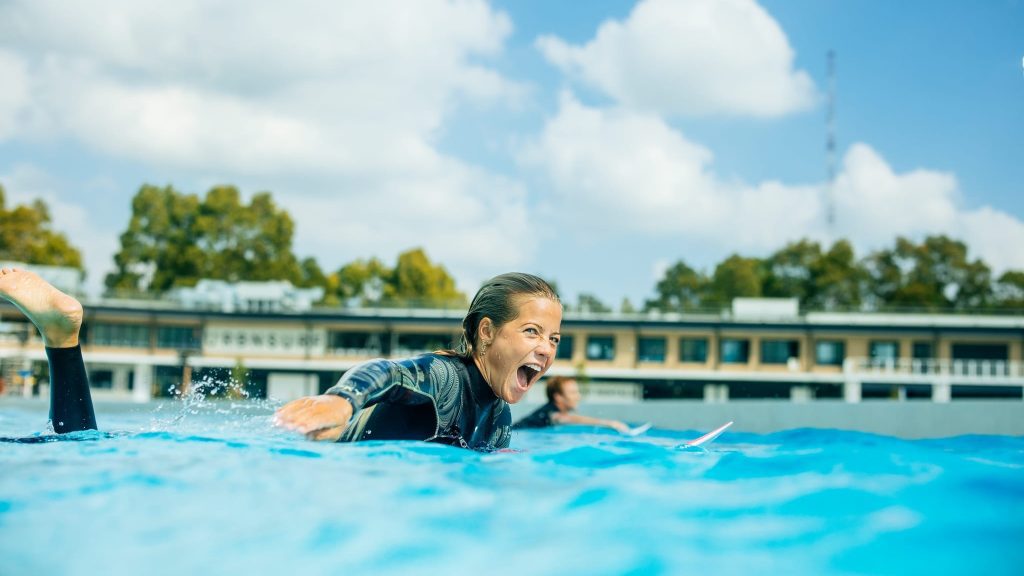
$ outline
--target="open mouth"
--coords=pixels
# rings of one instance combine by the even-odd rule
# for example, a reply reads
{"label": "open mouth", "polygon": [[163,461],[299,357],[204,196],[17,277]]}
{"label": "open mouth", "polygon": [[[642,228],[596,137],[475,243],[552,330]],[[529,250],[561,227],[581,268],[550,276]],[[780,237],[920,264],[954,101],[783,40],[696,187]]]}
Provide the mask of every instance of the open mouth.
{"label": "open mouth", "polygon": [[542,370],[542,366],[535,363],[531,363],[520,366],[517,371],[517,380],[519,385],[523,390],[527,390],[541,374]]}

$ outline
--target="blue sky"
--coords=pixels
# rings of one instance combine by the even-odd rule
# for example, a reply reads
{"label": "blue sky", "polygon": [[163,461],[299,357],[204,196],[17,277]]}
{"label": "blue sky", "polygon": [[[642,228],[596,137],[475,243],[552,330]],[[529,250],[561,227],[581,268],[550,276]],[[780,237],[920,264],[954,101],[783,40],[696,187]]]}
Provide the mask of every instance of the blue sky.
{"label": "blue sky", "polygon": [[[53,208],[55,224],[85,251],[90,286],[98,288],[130,214],[130,199],[142,183],[172,184],[181,191],[203,193],[213,184],[232,183],[248,194],[268,189],[297,222],[295,251],[331,269],[357,258],[377,256],[389,261],[406,248],[422,246],[455,275],[462,290],[470,293],[487,277],[513,268],[553,277],[570,298],[585,290],[616,306],[625,296],[637,303],[650,296],[662,269],[680,259],[707,269],[732,252],[761,257],[798,238],[851,238],[861,254],[891,244],[894,237],[946,233],[960,238],[996,269],[1024,268],[1024,223],[1024,4],[1020,1],[743,0],[545,1],[299,2],[286,8],[272,3],[111,1],[74,5],[47,0],[0,4],[0,179],[12,204],[43,197]],[[825,114],[828,90],[824,55],[837,53],[835,228],[825,226]]]}

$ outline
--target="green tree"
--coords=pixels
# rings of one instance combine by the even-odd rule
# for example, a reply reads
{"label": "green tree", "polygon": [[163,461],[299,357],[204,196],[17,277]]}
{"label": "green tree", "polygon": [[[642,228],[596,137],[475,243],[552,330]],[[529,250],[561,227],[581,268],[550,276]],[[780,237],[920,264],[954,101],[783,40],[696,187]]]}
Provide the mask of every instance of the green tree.
{"label": "green tree", "polygon": [[299,278],[296,284],[297,286],[306,288],[313,287],[326,287],[329,283],[328,278],[316,260],[312,257],[308,257],[299,262]]}
{"label": "green tree", "polygon": [[763,261],[763,295],[767,297],[798,297],[802,309],[823,310],[848,309],[859,307],[861,300],[861,294],[866,276],[864,269],[856,260],[852,246],[847,240],[837,240],[827,252],[822,252],[819,243],[806,239],[788,244]]}
{"label": "green tree", "polygon": [[927,237],[920,245],[900,236],[894,248],[879,251],[868,257],[867,264],[870,291],[877,307],[918,308],[931,310],[954,309],[974,309],[989,306],[994,300],[990,269],[983,261],[968,259],[966,244],[941,235]]}
{"label": "green tree", "polygon": [[805,305],[807,309],[830,310],[852,310],[861,308],[863,295],[868,275],[863,265],[857,261],[852,245],[846,240],[838,240],[815,264],[812,268],[813,287]]}
{"label": "green tree", "polygon": [[1014,270],[1010,270],[1003,273],[999,278],[994,288],[995,296],[995,300],[994,304],[1000,308],[1012,310],[1024,310],[1024,271]]}
{"label": "green tree", "polygon": [[702,307],[704,298],[708,288],[709,281],[706,275],[693,269],[681,260],[666,270],[663,276],[658,282],[655,288],[656,294],[655,298],[645,302],[644,311],[655,310],[666,312],[676,312],[696,310]]}
{"label": "green tree", "polygon": [[596,295],[589,293],[579,293],[577,300],[577,305],[576,309],[580,312],[591,313],[607,313],[612,311],[610,307],[604,304]]}
{"label": "green tree", "polygon": [[384,299],[403,302],[420,303],[426,305],[459,305],[467,303],[465,295],[457,290],[453,279],[442,265],[432,263],[422,248],[415,248],[399,254],[395,268],[390,271],[384,284]]}
{"label": "green tree", "polygon": [[277,207],[268,192],[256,194],[248,205],[242,203],[238,190],[231,186],[213,187],[202,200],[197,195],[180,193],[171,186],[159,187],[144,184],[132,200],[132,216],[126,230],[121,236],[121,248],[114,256],[116,270],[106,277],[106,286],[112,290],[145,291],[162,292],[177,286],[191,286],[203,278],[237,281],[286,280],[298,284],[309,281],[312,277],[303,274],[315,272],[312,267],[302,268],[292,250],[293,221],[287,212]]}
{"label": "green tree", "polygon": [[456,288],[454,280],[442,265],[432,263],[426,253],[420,248],[414,248],[400,254],[394,268],[390,268],[377,258],[361,259],[342,266],[333,276],[334,292],[341,301],[365,305],[378,305],[449,306],[462,306],[467,303],[466,296]]}
{"label": "green tree", "polygon": [[717,265],[709,286],[709,293],[703,302],[707,305],[725,307],[729,306],[734,298],[741,297],[758,297],[762,295],[761,261],[755,258],[742,257],[736,253]]}
{"label": "green tree", "polygon": [[6,192],[0,184],[0,259],[17,261],[31,264],[72,267],[83,271],[81,252],[69,242],[65,235],[51,229],[51,219],[48,206],[44,201],[36,199],[31,205],[19,205],[6,209]]}
{"label": "green tree", "polygon": [[819,243],[806,239],[788,244],[777,251],[762,262],[764,279],[763,284],[763,295],[767,297],[798,297],[802,306],[816,296],[817,286],[815,272],[823,257]]}
{"label": "green tree", "polygon": [[255,194],[248,205],[243,204],[238,190],[231,186],[219,186],[210,190],[199,208],[199,216],[195,222],[195,239],[207,258],[203,277],[237,281],[289,280],[294,283],[301,282],[301,272],[297,257],[292,253],[292,238],[294,231],[294,223],[289,214],[276,206],[268,192]]}
{"label": "green tree", "polygon": [[632,314],[637,312],[636,308],[629,299],[628,297],[624,297],[620,305],[620,312],[624,314]]}
{"label": "green tree", "polygon": [[343,266],[333,275],[335,287],[334,293],[344,302],[355,300],[359,305],[378,304],[382,298],[384,282],[389,274],[387,267],[379,260],[375,258],[367,260],[357,260]]}

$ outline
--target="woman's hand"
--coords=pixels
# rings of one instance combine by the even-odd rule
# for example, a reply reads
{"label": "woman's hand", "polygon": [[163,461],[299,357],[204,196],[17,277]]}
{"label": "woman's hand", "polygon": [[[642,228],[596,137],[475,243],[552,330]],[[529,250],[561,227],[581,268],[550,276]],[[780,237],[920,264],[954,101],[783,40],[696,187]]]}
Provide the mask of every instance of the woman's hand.
{"label": "woman's hand", "polygon": [[299,398],[287,403],[275,412],[274,421],[275,425],[302,433],[312,440],[318,440],[337,441],[340,437],[353,413],[353,407],[349,401],[339,396],[329,394]]}

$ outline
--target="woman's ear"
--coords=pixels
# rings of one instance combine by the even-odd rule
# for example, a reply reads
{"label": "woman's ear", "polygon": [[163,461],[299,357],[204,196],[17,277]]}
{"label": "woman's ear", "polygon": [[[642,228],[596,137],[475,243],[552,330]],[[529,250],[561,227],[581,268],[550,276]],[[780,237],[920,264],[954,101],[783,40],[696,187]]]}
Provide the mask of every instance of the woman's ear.
{"label": "woman's ear", "polygon": [[484,350],[491,344],[494,339],[495,335],[494,325],[492,321],[489,317],[485,317],[479,322],[477,333],[478,341]]}

